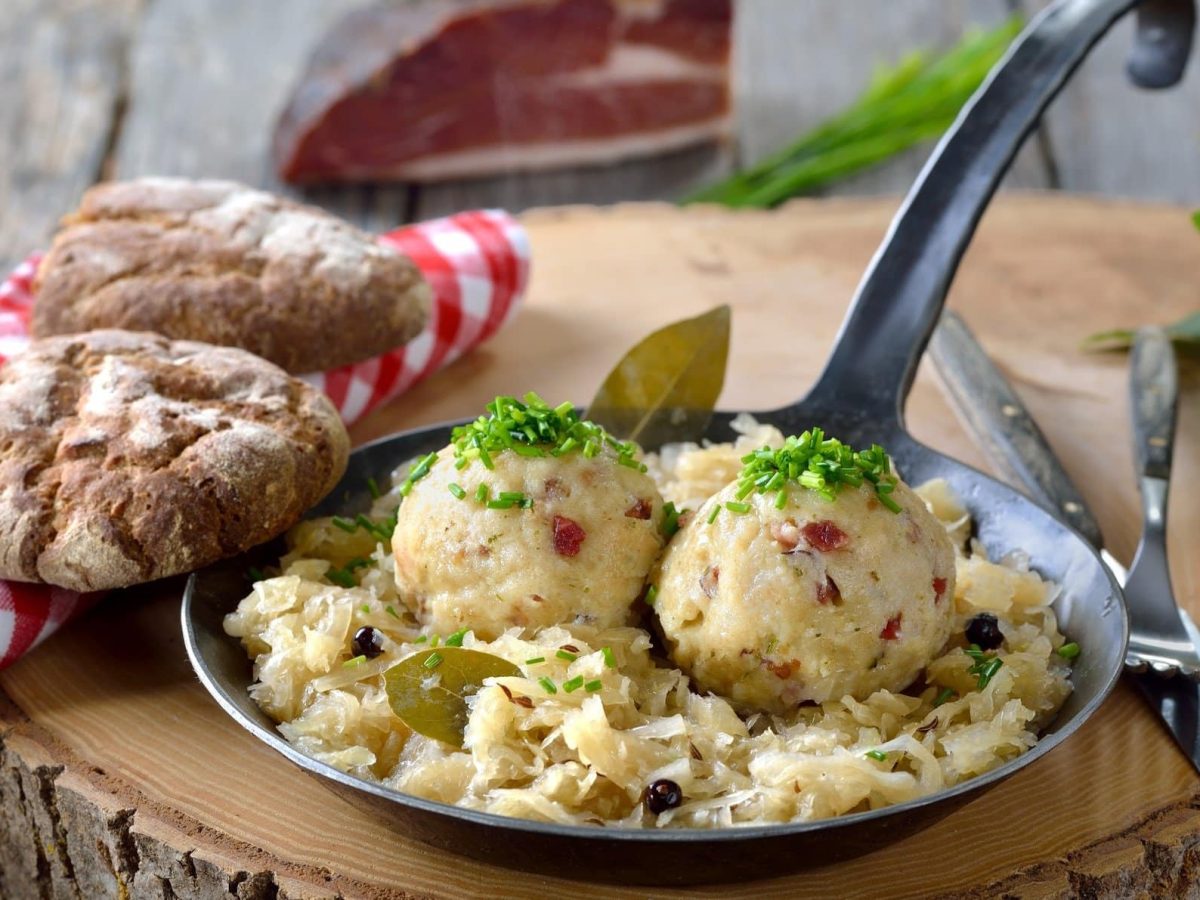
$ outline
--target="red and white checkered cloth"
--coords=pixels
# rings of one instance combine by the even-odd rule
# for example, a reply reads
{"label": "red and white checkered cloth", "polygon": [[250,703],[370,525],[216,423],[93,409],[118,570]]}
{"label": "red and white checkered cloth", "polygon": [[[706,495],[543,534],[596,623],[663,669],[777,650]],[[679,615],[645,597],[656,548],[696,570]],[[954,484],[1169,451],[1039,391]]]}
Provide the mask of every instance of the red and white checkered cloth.
{"label": "red and white checkered cloth", "polygon": [[[529,247],[525,231],[510,215],[498,210],[468,212],[397,229],[380,236],[380,240],[407,254],[420,268],[433,288],[434,300],[428,327],[409,344],[367,361],[303,377],[306,381],[325,391],[349,425],[493,336],[516,312],[528,281]],[[0,581],[0,668],[5,668],[101,597],[33,584]],[[32,282],[40,257],[36,255],[25,261],[0,285],[0,366],[29,342],[28,326],[33,304]]]}

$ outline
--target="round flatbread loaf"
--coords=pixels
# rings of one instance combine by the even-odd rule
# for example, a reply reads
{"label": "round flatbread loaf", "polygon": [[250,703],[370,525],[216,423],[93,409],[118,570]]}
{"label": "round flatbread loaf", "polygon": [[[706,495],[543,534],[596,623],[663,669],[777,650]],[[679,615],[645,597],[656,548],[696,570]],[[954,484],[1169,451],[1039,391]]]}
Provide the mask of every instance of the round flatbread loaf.
{"label": "round flatbread loaf", "polygon": [[157,335],[111,330],[39,340],[0,368],[0,577],[88,591],[122,587],[188,571],[239,553],[282,532],[332,489],[345,469],[350,441],[339,417],[327,397],[269,363],[243,351],[192,342],[173,342]]}
{"label": "round flatbread loaf", "polygon": [[97,185],[85,193],[79,209],[67,217],[36,274],[32,332],[39,337],[110,328],[152,331],[169,337],[244,348],[296,374],[316,372],[374,357],[406,343],[421,331],[428,318],[433,292],[413,261],[341,219],[319,210],[231,182],[174,178],[145,178]]}

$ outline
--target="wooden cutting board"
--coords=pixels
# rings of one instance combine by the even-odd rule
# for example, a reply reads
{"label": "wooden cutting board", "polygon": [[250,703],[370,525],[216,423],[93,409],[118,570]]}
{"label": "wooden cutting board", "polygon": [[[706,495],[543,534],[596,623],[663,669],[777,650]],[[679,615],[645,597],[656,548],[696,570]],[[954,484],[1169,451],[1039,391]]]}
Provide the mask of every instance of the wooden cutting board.
{"label": "wooden cutting board", "polygon": [[[12,897],[331,896],[644,896],[649,893],[526,875],[434,850],[387,830],[244,733],[211,701],[189,670],[179,635],[179,580],[115,596],[1,675],[0,895]],[[895,200],[798,202],[774,214],[640,205],[539,210],[525,215],[536,260],[528,304],[517,320],[493,342],[353,429],[358,442],[400,429],[475,413],[497,392],[541,391],[548,399],[584,401],[621,352],[651,329],[726,301],[736,312],[724,408],[766,408],[799,397],[819,369],[855,285],[895,209]],[[988,213],[950,298],[1015,383],[1097,513],[1116,556],[1129,560],[1139,526],[1132,473],[1123,356],[1082,355],[1076,348],[1081,335],[1139,321],[1170,321],[1197,307],[1200,243],[1185,210],[1036,195],[1003,199]],[[854,861],[801,874],[710,890],[722,896],[1134,895],[1197,891],[1200,868],[1200,779],[1129,685],[1123,683],[1090,723],[1058,750],[938,824]],[[1175,586],[1182,601],[1200,615],[1200,556],[1190,552],[1200,523],[1200,396],[1196,366],[1185,366],[1172,521]],[[930,371],[921,371],[908,412],[918,438],[974,464],[987,467],[949,410]]]}

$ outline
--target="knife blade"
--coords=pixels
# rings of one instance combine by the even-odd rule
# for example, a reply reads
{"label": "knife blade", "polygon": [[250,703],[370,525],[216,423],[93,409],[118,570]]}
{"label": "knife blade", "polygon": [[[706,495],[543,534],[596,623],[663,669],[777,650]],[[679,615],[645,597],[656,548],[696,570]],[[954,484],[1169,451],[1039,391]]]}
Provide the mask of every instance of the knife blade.
{"label": "knife blade", "polygon": [[[929,344],[931,357],[954,408],[993,466],[1052,514],[1074,527],[1096,547],[1120,584],[1124,585],[1128,572],[1104,547],[1100,526],[1015,391],[958,315],[946,310]],[[1165,678],[1150,671],[1126,672],[1195,767],[1200,772],[1200,683],[1180,676]],[[1195,646],[1200,646],[1200,632],[1186,611],[1180,610],[1180,617]]]}

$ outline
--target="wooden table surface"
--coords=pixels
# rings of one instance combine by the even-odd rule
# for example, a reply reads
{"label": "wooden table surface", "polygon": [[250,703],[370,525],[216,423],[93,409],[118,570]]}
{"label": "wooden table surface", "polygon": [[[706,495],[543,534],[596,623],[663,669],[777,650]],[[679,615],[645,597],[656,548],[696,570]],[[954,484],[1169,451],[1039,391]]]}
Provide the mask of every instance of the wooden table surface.
{"label": "wooden table surface", "polygon": [[[178,621],[179,581],[111,598],[0,675],[0,818],[9,840],[0,846],[0,896],[224,897],[595,896],[683,896],[677,892],[618,889],[514,872],[422,846],[326,790],[231,722],[198,684],[184,657]],[[358,442],[399,429],[475,413],[496,393],[536,389],[552,400],[585,400],[619,353],[654,327],[725,301],[734,306],[733,337],[723,408],[778,406],[801,395],[820,367],[859,274],[884,231],[895,200],[804,201],[775,213],[631,206],[533,211],[524,217],[536,261],[527,306],[493,341],[355,427]],[[1200,892],[1200,778],[1129,684],[1123,682],[1090,722],[1060,748],[924,832],[904,836],[865,857],[800,875],[704,889],[698,893],[729,897],[1128,896]],[[1008,198],[989,212],[952,292],[952,300],[1017,386],[1096,512],[1117,557],[1128,561],[1138,530],[1122,357],[1080,354],[1076,340],[1088,330],[1127,323],[1153,298],[1171,316],[1194,304],[1200,257],[1186,210],[1044,197]],[[1191,552],[1200,522],[1200,396],[1194,367],[1185,369],[1171,531],[1175,584],[1181,600],[1200,614],[1200,558]],[[915,434],[930,445],[977,465],[983,463],[926,369],[921,370],[907,411]]]}

